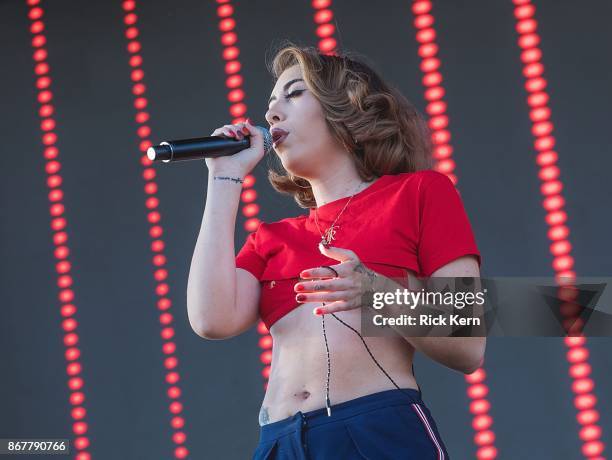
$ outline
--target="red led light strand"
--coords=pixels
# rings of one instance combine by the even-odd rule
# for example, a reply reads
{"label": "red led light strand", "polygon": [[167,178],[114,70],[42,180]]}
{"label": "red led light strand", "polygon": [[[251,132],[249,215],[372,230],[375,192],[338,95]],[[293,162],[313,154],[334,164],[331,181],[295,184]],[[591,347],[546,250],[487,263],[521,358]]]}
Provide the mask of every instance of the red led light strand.
{"label": "red led light strand", "polygon": [[[537,152],[536,162],[540,169],[538,175],[541,181],[541,192],[544,197],[542,204],[547,213],[545,220],[549,227],[548,237],[551,242],[549,250],[553,258],[552,267],[555,272],[555,278],[560,285],[575,281],[574,260],[571,254],[572,246],[569,240],[570,231],[566,224],[567,214],[564,209],[565,201],[562,194],[563,184],[559,177],[561,172],[557,164],[558,155],[555,149],[554,125],[551,120],[551,110],[549,106],[549,96],[546,90],[547,82],[543,75],[542,52],[538,46],[540,42],[535,15],[535,7],[530,0],[513,0],[518,38],[518,45],[521,50],[520,58],[523,64],[523,75],[526,79],[525,88],[528,93],[527,102],[530,109],[530,117],[532,124],[532,134],[535,138],[534,147]],[[599,419],[599,413],[596,407],[597,400],[594,394],[594,380],[590,378],[591,368],[588,361],[589,353],[585,336],[565,337],[564,343],[568,349],[566,357],[570,364],[569,373],[572,380],[571,388],[575,395],[574,404],[577,410],[577,420],[580,426],[579,437],[582,442],[582,455],[591,460],[604,458],[605,445],[602,440],[602,429],[597,423]],[[576,296],[569,295],[564,299],[570,302],[561,305],[561,313],[571,315],[572,303]],[[582,324],[579,318],[570,328],[577,327],[581,333]]]}
{"label": "red led light strand", "polygon": [[334,35],[336,30],[335,25],[331,22],[334,17],[331,7],[331,0],[313,0],[311,3],[312,7],[315,11],[313,19],[316,26],[315,34],[319,39],[317,46],[320,52],[324,54],[335,55],[337,47],[337,41]]}
{"label": "red led light strand", "polygon": [[68,377],[69,401],[72,406],[70,414],[73,421],[72,428],[74,437],[71,444],[76,451],[75,459],[80,460],[90,460],[90,440],[88,436],[89,427],[86,418],[84,380],[82,376],[81,352],[77,345],[79,341],[78,324],[76,318],[77,308],[72,287],[71,264],[68,258],[70,254],[66,229],[67,223],[62,186],[61,164],[57,145],[56,122],[53,117],[55,109],[52,103],[53,94],[50,88],[52,82],[46,45],[45,25],[43,19],[44,11],[40,4],[40,0],[27,0],[31,31],[36,87],[38,91],[39,113],[41,119],[42,143],[44,147],[45,169],[47,174],[48,198],[50,202],[51,228],[53,232],[54,255],[56,259],[57,284],[59,288],[60,313],[62,317],[61,327],[64,333],[63,340],[65,348],[66,370]]}
{"label": "red led light strand", "polygon": [[166,267],[165,244],[162,239],[163,229],[161,222],[161,215],[159,211],[158,185],[155,181],[156,171],[145,153],[152,144],[150,140],[151,129],[147,123],[150,117],[146,109],[148,102],[146,95],[146,86],[144,82],[143,59],[140,53],[142,46],[138,40],[139,32],[137,25],[136,2],[129,0],[121,3],[124,14],[125,34],[129,56],[129,64],[131,68],[132,92],[134,96],[134,106],[136,110],[135,120],[138,125],[136,132],[139,139],[140,162],[143,167],[142,177],[145,181],[144,191],[146,195],[145,206],[147,210],[147,219],[150,225],[149,234],[152,239],[151,247],[154,279],[156,283],[155,292],[158,297],[156,306],[160,313],[159,318],[163,343],[162,352],[165,357],[163,363],[167,371],[165,380],[168,385],[167,395],[170,400],[168,408],[171,414],[170,424],[173,430],[172,441],[176,446],[173,453],[175,458],[180,459],[188,458],[189,452],[186,446],[185,421],[182,415],[181,389],[178,385],[180,378],[176,353],[177,346],[173,339],[175,332],[173,325],[174,318],[171,312],[172,302],[169,296],[168,271]]}
{"label": "red led light strand", "polygon": [[[227,97],[229,104],[229,113],[233,117],[232,124],[243,122],[248,108],[244,102],[245,93],[242,87],[244,79],[240,73],[242,65],[239,59],[240,50],[237,45],[238,39],[236,28],[236,22],[234,18],[234,8],[230,0],[217,0],[218,6],[216,12],[219,19],[218,27],[221,33],[222,57],[225,62],[224,70],[226,75],[225,83],[228,90]],[[249,233],[255,231],[261,222],[258,216],[261,207],[256,203],[257,193],[254,187],[257,178],[252,174],[246,174],[241,195],[242,206],[241,211],[246,220],[242,227]],[[260,335],[258,343],[261,350],[260,359],[263,365],[262,374],[264,381],[263,388],[267,390],[272,354],[272,339],[267,328],[263,322],[259,321],[257,325],[257,330]]]}
{"label": "red led light strand", "polygon": [[[456,166],[452,157],[453,149],[450,143],[451,135],[449,128],[449,118],[447,114],[447,104],[444,99],[445,94],[442,75],[440,71],[441,61],[437,56],[439,48],[436,42],[436,33],[431,1],[413,0],[412,9],[416,31],[416,39],[419,44],[418,54],[421,59],[420,68],[423,73],[422,82],[425,88],[424,97],[427,102],[426,111],[429,117],[428,124],[432,131],[432,141],[434,145],[433,155],[435,160],[434,169],[447,175],[456,186],[458,179],[454,172]],[[486,372],[483,365],[473,373],[465,376],[465,380],[468,385],[467,394],[470,399],[469,411],[473,415],[472,426],[475,432],[474,442],[477,447],[476,458],[480,460],[488,460],[497,458],[498,451],[495,445],[495,434],[492,429],[493,419],[489,413],[491,405],[487,397],[489,389],[486,383]]]}

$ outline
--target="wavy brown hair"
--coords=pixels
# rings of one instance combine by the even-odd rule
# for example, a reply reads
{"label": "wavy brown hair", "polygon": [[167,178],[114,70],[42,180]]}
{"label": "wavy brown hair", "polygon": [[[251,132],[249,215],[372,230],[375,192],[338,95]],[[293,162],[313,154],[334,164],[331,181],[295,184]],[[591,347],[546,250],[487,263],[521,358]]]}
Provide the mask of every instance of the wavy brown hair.
{"label": "wavy brown hair", "polygon": [[[322,106],[327,124],[332,134],[350,153],[362,180],[370,181],[383,175],[417,171],[432,168],[430,132],[426,122],[416,109],[397,89],[386,83],[372,67],[354,54],[330,55],[322,54],[314,47],[302,47],[289,43],[276,52],[268,69],[276,81],[285,69],[298,64],[302,71],[305,84]],[[291,175],[274,155],[279,170],[269,169],[268,178],[274,189],[281,193],[292,195],[301,208],[317,207],[310,184],[306,179]]]}

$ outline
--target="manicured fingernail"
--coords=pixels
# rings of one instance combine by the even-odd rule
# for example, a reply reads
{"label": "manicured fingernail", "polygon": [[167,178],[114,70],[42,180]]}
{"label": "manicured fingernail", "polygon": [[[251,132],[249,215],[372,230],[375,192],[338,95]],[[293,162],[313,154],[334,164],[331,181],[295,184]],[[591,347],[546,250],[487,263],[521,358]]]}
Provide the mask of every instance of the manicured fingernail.
{"label": "manicured fingernail", "polygon": [[296,289],[297,291],[301,291],[305,290],[305,287],[302,285],[296,285]]}
{"label": "manicured fingernail", "polygon": [[296,300],[299,301],[304,301],[306,298],[307,297],[303,294],[299,294],[296,296]]}
{"label": "manicured fingernail", "polygon": [[323,312],[324,311],[320,308],[315,308],[313,311],[314,314],[317,315],[321,315]]}

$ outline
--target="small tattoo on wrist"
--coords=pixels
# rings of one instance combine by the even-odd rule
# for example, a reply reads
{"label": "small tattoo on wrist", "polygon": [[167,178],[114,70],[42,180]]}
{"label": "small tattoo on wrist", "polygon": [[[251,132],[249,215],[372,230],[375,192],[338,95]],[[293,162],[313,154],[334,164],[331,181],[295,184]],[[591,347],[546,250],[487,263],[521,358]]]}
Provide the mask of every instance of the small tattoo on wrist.
{"label": "small tattoo on wrist", "polygon": [[244,181],[245,180],[236,177],[222,176],[214,176],[214,180],[230,180],[237,183],[241,183],[241,185]]}

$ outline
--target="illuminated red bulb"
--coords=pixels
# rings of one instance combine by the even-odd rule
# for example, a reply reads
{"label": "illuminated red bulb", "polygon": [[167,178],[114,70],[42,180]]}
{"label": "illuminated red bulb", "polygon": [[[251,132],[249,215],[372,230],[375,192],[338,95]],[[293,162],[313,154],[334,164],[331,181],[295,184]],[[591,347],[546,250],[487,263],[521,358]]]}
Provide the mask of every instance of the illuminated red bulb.
{"label": "illuminated red bulb", "polygon": [[431,1],[427,0],[428,1],[418,1],[414,2],[412,6],[412,10],[413,14],[417,15],[429,13],[431,10],[432,6]]}
{"label": "illuminated red bulb", "polygon": [[321,38],[323,38],[330,37],[335,31],[335,27],[333,24],[329,23],[327,24],[323,24],[317,27],[316,30],[316,35]]}
{"label": "illuminated red bulb", "polygon": [[470,412],[473,414],[482,414],[487,413],[490,409],[490,404],[488,400],[484,399],[478,399],[480,400],[475,400],[470,403]]}
{"label": "illuminated red bulb", "polygon": [[421,71],[428,73],[431,72],[436,71],[440,66],[440,60],[436,58],[428,58],[426,59],[425,59],[421,62],[420,67]]}
{"label": "illuminated red bulb", "polygon": [[126,15],[124,19],[124,23],[127,25],[132,25],[136,23],[137,19],[137,15],[133,13],[130,13]]}
{"label": "illuminated red bulb", "polygon": [[540,61],[542,57],[542,53],[540,49],[538,48],[531,48],[523,51],[521,53],[520,57],[522,62],[526,64],[535,62]]}
{"label": "illuminated red bulb", "polygon": [[599,441],[586,442],[582,447],[582,453],[587,457],[591,457],[599,455],[603,452],[604,448],[604,444]]}
{"label": "illuminated red bulb", "polygon": [[488,393],[488,388],[486,385],[482,384],[476,384],[468,387],[467,393],[469,398],[474,399],[480,399],[485,397]]}
{"label": "illuminated red bulb", "polygon": [[484,369],[481,368],[466,376],[465,377],[466,382],[471,383],[481,383],[486,377],[486,373]]}
{"label": "illuminated red bulb", "polygon": [[125,32],[125,37],[130,40],[134,39],[135,38],[139,35],[139,32],[137,27],[129,27]]}
{"label": "illuminated red bulb", "polygon": [[181,431],[178,432],[175,432],[172,436],[172,438],[173,442],[177,444],[184,444],[187,438],[185,433]]}
{"label": "illuminated red bulb", "polygon": [[77,450],[81,450],[86,448],[89,447],[90,443],[88,438],[86,437],[76,437],[74,441],[74,446]]}
{"label": "illuminated red bulb", "polygon": [[156,294],[161,297],[167,295],[169,292],[169,285],[166,283],[160,283],[160,284],[156,286],[155,291]]}
{"label": "illuminated red bulb", "polygon": [[180,379],[179,374],[176,372],[171,372],[166,375],[166,382],[170,384],[176,384]]}
{"label": "illuminated red bulb", "polygon": [[50,175],[47,180],[47,184],[49,188],[54,188],[60,186],[62,182],[62,180],[61,176],[57,175]]}
{"label": "illuminated red bulb", "polygon": [[494,433],[490,430],[484,430],[486,431],[481,431],[476,433],[474,436],[474,440],[475,444],[479,446],[488,445],[492,444],[495,440],[495,437]]}
{"label": "illuminated red bulb", "polygon": [[534,78],[532,78],[526,81],[525,86],[526,90],[529,92],[539,92],[545,89],[547,85],[547,81],[544,78],[538,77]]}
{"label": "illuminated red bulb", "polygon": [[543,200],[543,207],[548,211],[553,211],[561,209],[565,204],[564,198],[560,195],[554,195],[548,197]]}
{"label": "illuminated red bulb", "polygon": [[257,325],[257,332],[260,334],[268,334],[269,331],[268,330],[263,321],[259,321]]}
{"label": "illuminated red bulb", "polygon": [[43,15],[43,11],[41,8],[35,7],[37,8],[33,8],[29,11],[28,16],[31,20],[35,20],[40,19]]}
{"label": "illuminated red bulb", "polygon": [[38,101],[42,104],[45,104],[52,100],[52,98],[53,96],[51,91],[46,90],[39,93],[38,97]]}
{"label": "illuminated red bulb", "polygon": [[180,413],[183,409],[183,408],[182,404],[178,401],[174,401],[170,403],[169,408],[169,409],[171,413],[176,414]]}
{"label": "illuminated red bulb", "polygon": [[334,38],[330,37],[326,38],[322,39],[324,40],[319,41],[318,45],[321,51],[325,53],[331,52],[331,51],[335,50],[336,46],[337,46],[337,42]]}
{"label": "illuminated red bulb", "polygon": [[168,396],[173,399],[179,398],[181,395],[181,391],[179,387],[174,386],[170,388],[169,388],[167,392]]}
{"label": "illuminated red bulb", "polygon": [[150,229],[149,233],[152,238],[158,238],[163,234],[163,230],[161,226],[155,226]]}
{"label": "illuminated red bulb", "polygon": [[[439,131],[434,131],[432,134],[432,141],[436,144],[438,145],[443,144],[447,144],[451,141],[451,136],[450,131],[446,130],[437,130]],[[441,164],[440,167],[442,167]],[[450,161],[452,160],[447,160]]]}
{"label": "illuminated red bulb", "polygon": [[34,70],[37,75],[43,75],[48,73],[49,71],[49,66],[47,63],[43,62],[36,64],[35,68]]}
{"label": "illuminated red bulb", "polygon": [[557,257],[554,259],[552,265],[555,270],[556,271],[567,270],[572,268],[574,264],[574,260],[572,256],[566,255],[565,256]]}
{"label": "illuminated red bulb", "polygon": [[37,34],[43,31],[45,27],[43,22],[41,21],[35,21],[30,27],[30,32],[33,34]]}
{"label": "illuminated red bulb", "polygon": [[74,377],[69,379],[68,384],[69,388],[72,390],[77,390],[82,388],[83,384],[83,379],[79,377]]}
{"label": "illuminated red bulb", "polygon": [[38,35],[34,37],[33,38],[31,43],[33,47],[39,47],[43,46],[46,42],[46,37],[43,35]]}
{"label": "illuminated red bulb", "polygon": [[137,129],[137,135],[142,138],[148,137],[150,135],[151,131],[150,127],[145,125],[146,126],[142,126]]}
{"label": "illuminated red bulb", "polygon": [[124,11],[131,11],[135,9],[135,1],[131,0],[127,0],[122,3],[122,7]]}
{"label": "illuminated red bulb", "polygon": [[547,93],[543,92],[537,92],[529,95],[527,99],[528,105],[531,107],[536,107],[543,106],[547,104],[549,100],[549,97]]}
{"label": "illuminated red bulb", "polygon": [[226,79],[226,86],[229,88],[236,88],[241,86],[243,82],[243,80],[242,76],[238,75],[232,75]]}
{"label": "illuminated red bulb", "polygon": [[184,426],[184,419],[181,417],[177,416],[172,418],[171,423],[172,428],[176,429],[183,428]]}
{"label": "illuminated red bulb", "polygon": [[595,410],[585,410],[578,412],[576,417],[579,424],[584,425],[589,425],[595,423],[599,420],[599,412]]}
{"label": "illuminated red bulb", "polygon": [[81,435],[87,432],[88,427],[86,423],[84,422],[77,422],[73,424],[73,432],[78,435]]}
{"label": "illuminated red bulb", "polygon": [[172,356],[173,357],[169,357],[164,360],[164,365],[166,368],[167,369],[174,369],[178,364],[178,360],[176,357]]}
{"label": "illuminated red bulb", "polygon": [[518,43],[519,47],[523,49],[536,47],[540,44],[540,40],[539,35],[538,35],[534,33],[530,33],[532,34],[527,34],[519,36]]}
{"label": "illuminated red bulb", "polygon": [[497,458],[497,449],[493,446],[485,446],[477,450],[476,456],[477,460],[492,460],[496,458]]}
{"label": "illuminated red bulb", "polygon": [[66,273],[70,271],[71,267],[71,266],[70,262],[66,261],[61,261],[56,264],[56,268],[58,273]]}
{"label": "illuminated red bulb", "polygon": [[242,101],[244,99],[245,95],[244,91],[241,89],[236,89],[229,92],[227,98],[230,102],[234,103]]}
{"label": "illuminated red bulb", "polygon": [[423,76],[422,81],[423,85],[427,87],[432,86],[436,86],[440,85],[443,79],[442,80],[442,75],[438,72],[433,72]]}
{"label": "illuminated red bulb", "polygon": [[416,34],[416,38],[417,42],[421,43],[425,43],[434,41],[436,37],[436,33],[434,29],[432,28],[426,28],[428,29],[423,29],[418,31]]}
{"label": "illuminated red bulb", "polygon": [[222,20],[219,22],[219,29],[223,32],[227,32],[234,29],[235,27],[235,20],[231,18],[227,18]]}
{"label": "illuminated red bulb", "polygon": [[416,29],[422,29],[430,27],[434,24],[434,19],[432,15],[424,14],[425,15],[420,15],[416,16],[413,23]]}
{"label": "illuminated red bulb", "polygon": [[273,343],[272,338],[271,336],[267,335],[260,337],[259,341],[258,342],[260,348],[265,349],[272,348]]}
{"label": "illuminated red bulb", "polygon": [[538,107],[531,110],[529,115],[532,122],[539,122],[550,119],[551,112],[549,108],[547,107]]}
{"label": "illuminated red bulb", "polygon": [[432,57],[436,55],[439,49],[437,44],[433,43],[428,43],[420,46],[419,45],[418,51],[418,55],[422,58],[428,58]]}
{"label": "illuminated red bulb", "polygon": [[272,359],[272,352],[270,351],[265,351],[260,354],[260,359],[263,364],[270,364]]}
{"label": "illuminated red bulb", "polygon": [[225,46],[229,46],[234,45],[237,41],[237,34],[233,32],[228,32],[221,35],[221,43]]}
{"label": "illuminated red bulb", "polygon": [[139,55],[133,55],[135,56],[131,56],[129,60],[129,65],[132,67],[138,67],[141,65],[142,65],[143,60],[141,56]]}
{"label": "illuminated red bulb", "polygon": [[550,251],[552,255],[557,256],[564,255],[570,253],[572,249],[571,243],[569,241],[565,240],[560,240],[562,241],[557,241],[551,244],[550,247]]}
{"label": "illuminated red bulb", "polygon": [[583,347],[577,347],[569,350],[566,355],[567,360],[571,363],[575,363],[582,362],[588,359],[589,355],[588,349]]}
{"label": "illuminated red bulb", "polygon": [[529,4],[527,5],[520,6],[516,8],[515,7],[514,13],[515,17],[520,20],[529,18],[533,17],[533,16],[535,12],[535,8],[533,5]]}
{"label": "illuminated red bulb", "polygon": [[445,91],[443,87],[438,86],[434,86],[434,87],[427,88],[425,91],[424,96],[427,101],[433,101],[438,100],[443,98],[445,94]]}
{"label": "illuminated red bulb", "polygon": [[74,407],[71,411],[71,415],[74,419],[79,420],[83,419],[86,415],[86,411],[85,408],[81,407]]}
{"label": "illuminated red bulb", "polygon": [[45,165],[45,169],[47,173],[48,174],[56,174],[61,168],[61,164],[57,161],[50,161]]}
{"label": "illuminated red bulb", "polygon": [[552,136],[544,136],[546,137],[541,137],[535,140],[534,143],[534,148],[539,151],[545,151],[554,148],[556,142],[554,137]]}
{"label": "illuminated red bulb", "polygon": [[260,224],[261,221],[257,218],[251,218],[246,220],[244,224],[244,228],[247,232],[251,232],[256,230]]}
{"label": "illuminated red bulb", "polygon": [[537,21],[536,21],[532,19],[525,19],[527,20],[522,20],[517,23],[515,27],[517,32],[520,34],[527,34],[535,32],[537,28]]}
{"label": "illuminated red bulb", "polygon": [[171,327],[166,327],[168,328],[163,328],[160,334],[161,336],[164,340],[168,340],[172,338],[174,335],[174,329]]}
{"label": "illuminated red bulb", "polygon": [[85,395],[81,392],[75,392],[70,395],[69,399],[71,404],[74,405],[78,405],[82,404],[85,400]]}
{"label": "illuminated red bulb", "polygon": [[442,101],[435,101],[428,104],[427,104],[426,108],[426,112],[431,116],[438,115],[445,113],[447,109],[447,105],[446,102]]}
{"label": "illuminated red bulb", "polygon": [[257,192],[253,189],[250,189],[243,191],[241,195],[241,200],[244,202],[249,203],[255,201],[257,197]]}
{"label": "illuminated red bulb", "polygon": [[532,78],[541,76],[544,72],[544,67],[542,63],[536,62],[537,63],[532,63],[525,66],[523,70],[523,75],[527,78]]}
{"label": "illuminated red bulb", "polygon": [[239,56],[240,52],[238,47],[233,46],[231,47],[225,48],[222,53],[222,56],[224,60],[228,61],[235,60]]}
{"label": "illuminated red bulb", "polygon": [[313,0],[311,4],[314,9],[318,9],[327,8],[331,5],[331,0]]}
{"label": "illuminated red bulb", "polygon": [[[165,247],[165,243],[161,240],[155,240],[157,241],[153,241],[151,245],[151,249],[156,252],[158,252],[163,251]],[[153,197],[152,197],[146,201],[149,203],[149,200],[154,200],[152,201],[156,204],[150,206],[152,207],[156,207],[158,202],[157,198]]]}
{"label": "illuminated red bulb", "polygon": [[72,277],[68,275],[63,275],[65,276],[60,276],[57,283],[59,287],[63,289],[71,286],[73,283]]}
{"label": "illuminated red bulb", "polygon": [[44,49],[37,49],[33,54],[33,59],[38,62],[43,61],[47,59],[47,51]]}
{"label": "illuminated red bulb", "polygon": [[166,279],[168,275],[168,274],[167,270],[163,269],[158,269],[160,270],[156,270],[154,274],[154,278],[158,281],[162,281]]}
{"label": "illuminated red bulb", "polygon": [[217,8],[217,16],[225,18],[231,16],[234,12],[233,6],[229,5],[222,5]]}
{"label": "illuminated red bulb", "polygon": [[71,376],[77,375],[81,373],[82,368],[80,363],[76,362],[74,362],[67,365],[67,374]]}
{"label": "illuminated red bulb", "polygon": [[266,379],[268,379],[270,375],[271,371],[271,367],[269,366],[265,366],[262,370],[262,376]]}
{"label": "illuminated red bulb", "polygon": [[41,122],[41,130],[45,131],[49,131],[53,130],[56,126],[56,124],[54,120],[52,119],[46,119]]}
{"label": "illuminated red bulb", "polygon": [[572,383],[572,391],[577,394],[590,393],[594,388],[594,384],[593,379],[587,378],[583,379],[577,380]]}
{"label": "illuminated red bulb", "polygon": [[174,454],[177,459],[182,459],[187,458],[189,454],[189,450],[185,447],[184,446],[180,446],[176,448],[175,447]]}
{"label": "illuminated red bulb", "polygon": [[80,452],[75,456],[75,460],[91,460],[91,454],[87,452]]}
{"label": "illuminated red bulb", "polygon": [[226,74],[231,74],[238,73],[241,69],[241,65],[239,61],[229,61],[231,62],[227,62],[225,66],[225,70]]}
{"label": "illuminated red bulb", "polygon": [[252,217],[258,214],[260,211],[259,205],[255,203],[249,203],[243,207],[242,212],[245,217]]}
{"label": "illuminated red bulb", "polygon": [[314,15],[314,22],[318,24],[326,23],[331,21],[333,17],[333,13],[331,10],[327,9],[317,11]]}
{"label": "illuminated red bulb", "polygon": [[229,111],[232,116],[237,117],[244,115],[247,111],[247,106],[243,103],[239,103],[231,105]]}
{"label": "illuminated red bulb", "polygon": [[163,353],[166,354],[171,354],[175,352],[176,350],[176,344],[173,342],[167,342],[163,344],[162,349]]}
{"label": "illuminated red bulb", "polygon": [[484,415],[479,415],[474,418],[472,422],[473,430],[478,431],[489,429],[492,424],[492,418],[488,415],[482,414]]}

